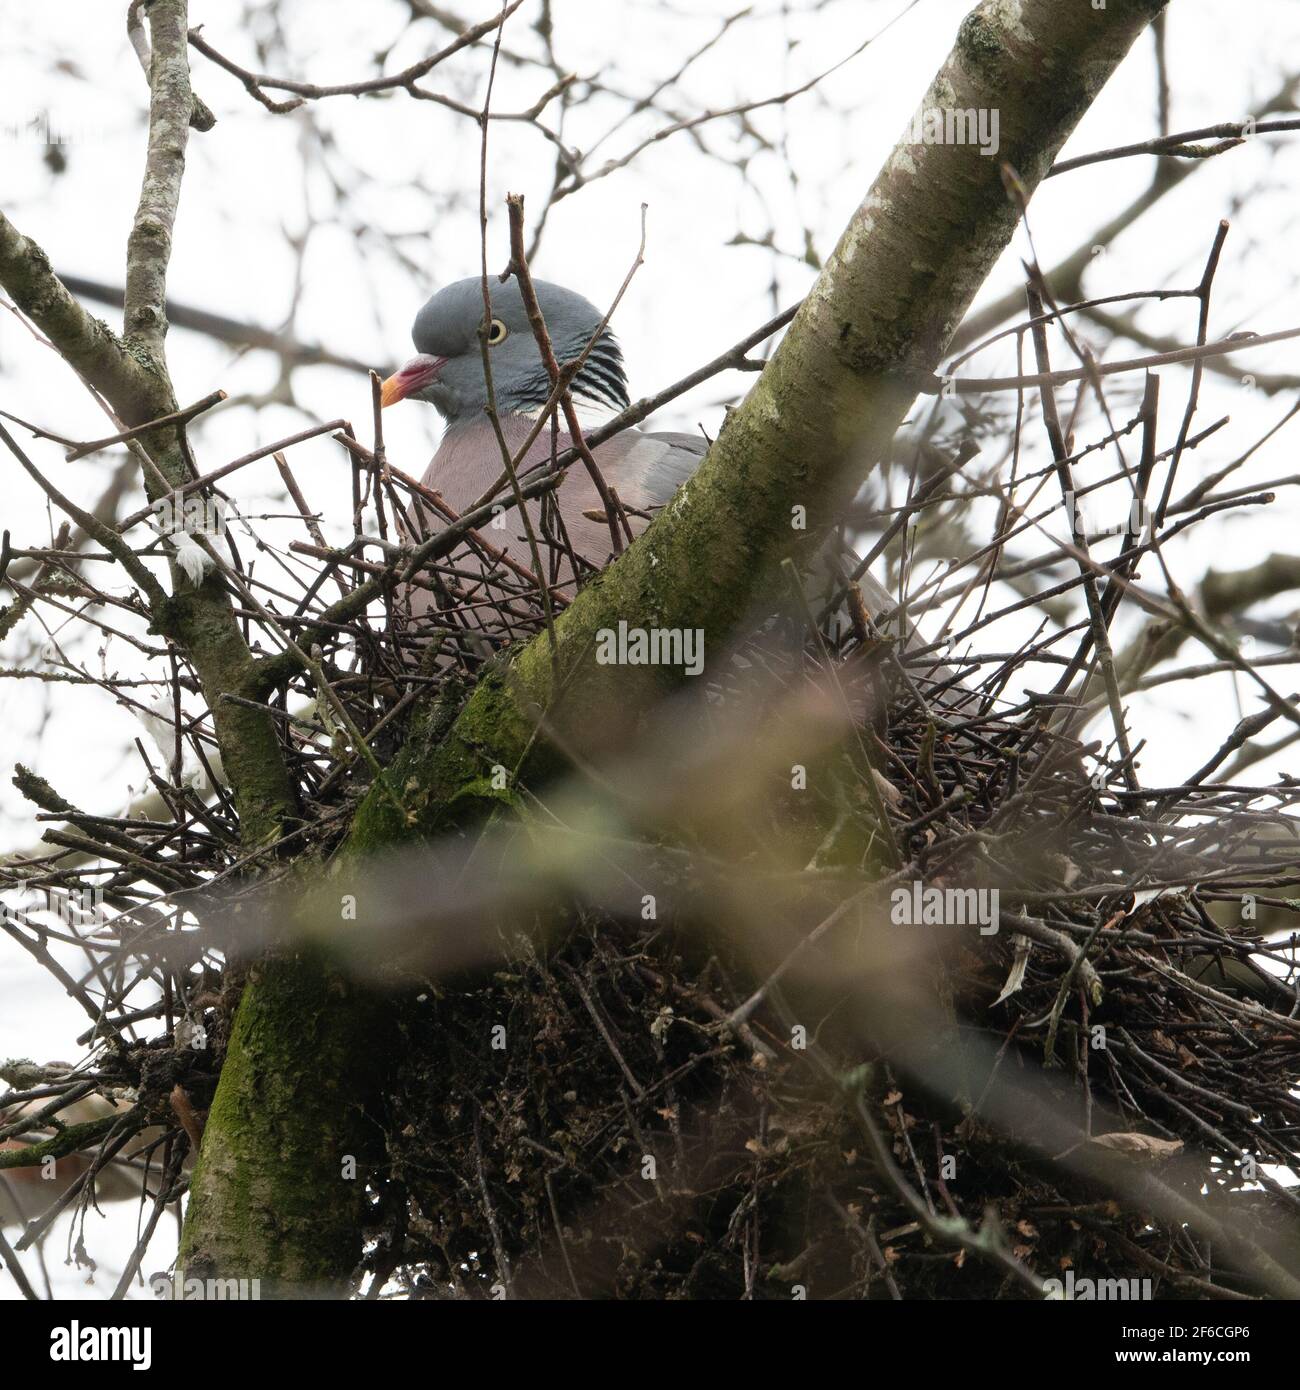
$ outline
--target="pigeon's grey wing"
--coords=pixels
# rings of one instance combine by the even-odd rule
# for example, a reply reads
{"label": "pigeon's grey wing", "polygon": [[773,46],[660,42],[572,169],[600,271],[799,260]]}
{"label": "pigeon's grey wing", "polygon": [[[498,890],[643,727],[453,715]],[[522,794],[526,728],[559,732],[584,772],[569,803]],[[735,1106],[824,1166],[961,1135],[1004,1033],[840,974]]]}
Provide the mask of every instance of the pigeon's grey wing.
{"label": "pigeon's grey wing", "polygon": [[[615,475],[611,480],[625,502],[644,510],[656,509],[665,505],[682,485],[696,472],[707,448],[707,443],[702,437],[681,433],[628,434],[629,447],[615,468]],[[602,449],[601,457],[602,465],[605,455]]]}
{"label": "pigeon's grey wing", "polygon": [[709,445],[701,436],[679,433],[657,433],[644,436],[647,441],[663,446],[647,467],[643,485],[652,505],[661,506],[696,472]]}
{"label": "pigeon's grey wing", "polygon": [[[664,506],[697,469],[707,446],[705,440],[686,434],[646,434],[631,429],[599,445],[594,453],[603,479],[632,513],[631,529],[638,535],[648,523],[648,517]],[[611,558],[611,540],[602,502],[592,480],[581,463],[571,464],[559,495],[559,504],[571,542],[579,554],[600,568]]]}

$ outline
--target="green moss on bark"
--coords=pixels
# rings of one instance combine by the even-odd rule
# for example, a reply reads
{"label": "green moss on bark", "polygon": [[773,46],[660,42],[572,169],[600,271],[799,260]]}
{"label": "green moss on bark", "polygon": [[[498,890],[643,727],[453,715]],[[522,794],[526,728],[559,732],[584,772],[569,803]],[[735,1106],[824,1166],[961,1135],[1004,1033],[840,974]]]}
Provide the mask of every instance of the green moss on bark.
{"label": "green moss on bark", "polygon": [[206,1126],[201,1157],[193,1178],[181,1257],[189,1274],[262,1279],[263,1294],[337,1296],[359,1256],[366,1178],[376,1155],[379,1135],[364,1113],[370,1078],[387,1066],[390,1036],[381,1001],[360,994],[316,956],[302,953],[265,958],[250,973],[236,1017],[220,1082]]}

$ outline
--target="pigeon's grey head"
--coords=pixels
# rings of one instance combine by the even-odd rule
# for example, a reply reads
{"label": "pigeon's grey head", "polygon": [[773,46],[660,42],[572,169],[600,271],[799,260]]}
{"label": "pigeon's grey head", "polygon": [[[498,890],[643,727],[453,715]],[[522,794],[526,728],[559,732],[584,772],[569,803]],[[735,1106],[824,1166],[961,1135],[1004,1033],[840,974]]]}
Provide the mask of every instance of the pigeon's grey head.
{"label": "pigeon's grey head", "polygon": [[[411,333],[418,354],[383,383],[382,403],[385,407],[410,396],[433,404],[450,423],[481,419],[489,400],[479,330],[485,326],[482,279],[477,277],[456,282],[435,293],[418,313]],[[525,310],[517,278],[501,283],[491,276],[488,283],[491,306],[485,332],[496,407],[501,414],[536,412],[544,406],[553,389]],[[557,361],[561,364],[577,359],[599,331],[603,315],[585,298],[556,284],[534,281],[537,297]],[[629,402],[621,351],[613,335],[606,329],[591,347],[582,368],[570,386],[576,402],[612,410],[625,409]]]}

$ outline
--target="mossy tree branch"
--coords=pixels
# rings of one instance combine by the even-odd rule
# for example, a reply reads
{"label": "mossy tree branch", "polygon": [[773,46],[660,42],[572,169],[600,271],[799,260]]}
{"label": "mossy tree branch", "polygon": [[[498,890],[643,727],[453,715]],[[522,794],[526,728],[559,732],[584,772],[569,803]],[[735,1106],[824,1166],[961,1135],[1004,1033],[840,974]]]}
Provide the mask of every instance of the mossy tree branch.
{"label": "mossy tree branch", "polygon": [[0,1171],[40,1165],[50,1158],[56,1160],[86,1149],[104,1139],[109,1133],[123,1124],[123,1116],[115,1114],[92,1120],[65,1126],[49,1138],[24,1147],[0,1149]]}

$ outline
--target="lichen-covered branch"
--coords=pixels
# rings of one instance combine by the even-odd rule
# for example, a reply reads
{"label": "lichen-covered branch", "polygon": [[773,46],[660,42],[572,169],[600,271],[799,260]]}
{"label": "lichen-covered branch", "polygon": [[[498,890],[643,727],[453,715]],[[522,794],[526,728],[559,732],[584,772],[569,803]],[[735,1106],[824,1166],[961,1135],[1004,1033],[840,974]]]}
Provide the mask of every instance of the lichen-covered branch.
{"label": "lichen-covered branch", "polygon": [[155,0],[148,10],[151,39],[150,114],[148,149],[140,198],[128,243],[123,327],[129,341],[136,341],[160,360],[166,331],[166,277],[172,249],[172,233],[180,197],[193,101],[187,55],[187,0]]}
{"label": "lichen-covered branch", "polygon": [[53,342],[67,362],[113,405],[114,411],[131,424],[143,423],[174,408],[174,402],[162,410],[150,407],[170,396],[166,381],[153,366],[129,353],[119,337],[102,321],[87,313],[52,271],[48,257],[39,245],[21,234],[0,211],[0,282],[18,307]]}

